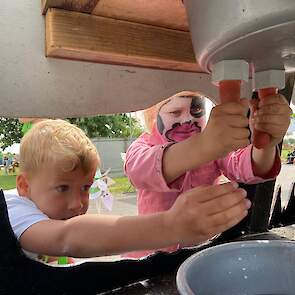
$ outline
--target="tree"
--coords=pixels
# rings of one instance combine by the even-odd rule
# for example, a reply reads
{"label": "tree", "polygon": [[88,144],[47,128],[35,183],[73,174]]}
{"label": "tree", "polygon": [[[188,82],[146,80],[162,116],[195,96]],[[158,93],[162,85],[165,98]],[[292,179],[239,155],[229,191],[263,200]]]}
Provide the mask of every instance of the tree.
{"label": "tree", "polygon": [[0,146],[3,150],[8,147],[15,143],[19,143],[22,136],[21,130],[22,126],[22,124],[16,119],[6,118],[0,117]]}
{"label": "tree", "polygon": [[119,137],[125,138],[132,137],[138,137],[143,131],[137,119],[130,115],[124,114],[120,114],[116,115],[102,115],[94,117],[76,118],[69,118],[69,121],[74,124],[81,128],[90,138],[99,137],[112,137],[110,138]]}
{"label": "tree", "polygon": [[[130,115],[124,114],[119,114],[117,115],[103,115],[94,117],[76,118],[69,118],[68,120],[82,129],[90,138],[99,137],[120,137],[125,138],[134,137],[138,137],[143,131],[137,119]],[[8,147],[15,143],[19,143],[22,137],[22,133],[21,131],[22,125],[17,119],[13,119],[0,117],[0,146],[3,150]]]}

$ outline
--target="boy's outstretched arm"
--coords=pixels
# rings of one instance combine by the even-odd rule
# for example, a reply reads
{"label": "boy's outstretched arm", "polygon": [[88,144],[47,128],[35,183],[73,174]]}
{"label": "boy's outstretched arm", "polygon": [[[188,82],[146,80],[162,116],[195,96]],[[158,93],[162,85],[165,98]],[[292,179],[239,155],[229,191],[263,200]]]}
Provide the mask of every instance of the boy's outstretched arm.
{"label": "boy's outstretched arm", "polygon": [[31,226],[23,233],[20,239],[21,246],[26,250],[36,253],[58,256],[63,255],[75,257],[90,257],[123,253],[128,251],[160,248],[180,243],[187,245],[197,244],[235,225],[245,217],[250,206],[250,202],[246,198],[246,192],[241,189],[236,189],[236,185],[228,183],[223,185],[205,186],[195,188],[180,195],[171,209],[165,212],[148,215],[125,217],[112,216],[84,215],[74,217],[65,221],[59,220],[42,221]]}

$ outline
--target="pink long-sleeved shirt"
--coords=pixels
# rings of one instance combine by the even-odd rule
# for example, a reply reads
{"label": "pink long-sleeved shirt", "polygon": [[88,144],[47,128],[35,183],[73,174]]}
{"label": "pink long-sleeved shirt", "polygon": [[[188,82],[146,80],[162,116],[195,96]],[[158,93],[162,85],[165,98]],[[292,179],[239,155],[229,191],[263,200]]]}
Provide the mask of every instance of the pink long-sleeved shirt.
{"label": "pink long-sleeved shirt", "polygon": [[[250,184],[264,182],[276,177],[280,170],[280,160],[277,153],[274,166],[267,179],[255,176],[253,173],[251,155],[252,149],[252,145],[229,154],[224,158],[210,162],[195,169],[187,172],[172,183],[168,185],[165,180],[163,175],[162,162],[164,151],[172,143],[163,143],[158,137],[145,133],[131,144],[126,154],[125,172],[128,177],[137,190],[137,194],[138,214],[145,214],[158,212],[168,210],[173,204],[180,194],[192,188],[202,185],[211,185],[215,183],[222,174],[232,181],[240,182]],[[142,251],[130,254],[129,257],[141,257],[152,253],[155,251]],[[176,246],[164,250],[167,251],[172,251],[177,249]]]}

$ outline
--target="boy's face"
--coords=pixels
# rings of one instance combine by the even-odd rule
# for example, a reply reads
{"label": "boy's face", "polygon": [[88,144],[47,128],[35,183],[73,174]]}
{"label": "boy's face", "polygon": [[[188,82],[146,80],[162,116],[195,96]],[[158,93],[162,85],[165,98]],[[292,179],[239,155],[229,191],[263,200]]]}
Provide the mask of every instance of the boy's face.
{"label": "boy's face", "polygon": [[88,209],[89,199],[89,190],[93,182],[97,166],[98,165],[93,165],[93,167],[89,173],[85,172],[80,168],[70,172],[64,172],[52,164],[48,164],[47,167],[39,171],[37,175],[32,177],[27,181],[28,185],[28,190],[27,197],[35,203],[38,208],[50,218],[58,220],[68,219],[74,216],[85,214]]}
{"label": "boy's face", "polygon": [[197,96],[174,96],[160,108],[157,118],[157,128],[162,137],[166,140],[172,142],[178,142],[184,140],[188,138],[194,134],[201,132],[205,125],[206,120],[205,113],[205,98]]}

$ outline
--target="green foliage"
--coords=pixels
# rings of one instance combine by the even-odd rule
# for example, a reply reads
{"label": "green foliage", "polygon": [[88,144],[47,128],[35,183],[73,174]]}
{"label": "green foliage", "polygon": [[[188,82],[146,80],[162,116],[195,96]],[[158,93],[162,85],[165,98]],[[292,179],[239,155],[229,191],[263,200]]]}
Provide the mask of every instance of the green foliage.
{"label": "green foliage", "polygon": [[16,175],[3,175],[3,171],[0,171],[0,189],[6,190],[15,188],[16,186]]}
{"label": "green foliage", "polygon": [[115,194],[119,194],[135,192],[135,189],[129,181],[127,177],[119,177],[117,178],[113,178],[113,179],[115,182],[116,183],[109,187],[111,193]]}
{"label": "green foliage", "polygon": [[295,144],[295,139],[293,138],[289,138],[287,142],[289,142],[287,143],[291,145]]}
{"label": "green foliage", "polygon": [[0,117],[0,146],[3,150],[4,149],[10,146],[15,143],[19,143],[22,136],[21,130],[22,126],[22,124],[16,119],[6,118]]}
{"label": "green foliage", "polygon": [[294,137],[290,137],[286,138],[286,136],[283,140],[283,144],[288,146],[289,145],[294,145],[295,143],[295,138]]}
{"label": "green foliage", "polygon": [[94,117],[78,118],[69,118],[68,120],[82,129],[90,138],[99,137],[107,137],[112,138],[117,137],[126,138],[133,137],[137,137],[141,134],[143,130],[141,128],[139,123],[136,118],[129,116],[126,114],[120,114],[116,115],[103,115]]}
{"label": "green foliage", "polygon": [[286,160],[287,158],[287,154],[292,150],[288,149],[282,149],[281,154],[281,158],[282,160]]}
{"label": "green foliage", "polygon": [[[125,114],[119,114],[117,115],[103,115],[94,117],[78,118],[69,118],[68,120],[72,123],[76,125],[86,132],[86,133],[90,138],[99,137],[110,137],[108,138],[120,137],[125,138],[138,137],[143,131],[137,119],[129,115]],[[6,118],[0,117],[0,146],[3,150],[8,147],[15,143],[19,143],[22,137],[21,129],[23,124],[16,119]]]}

